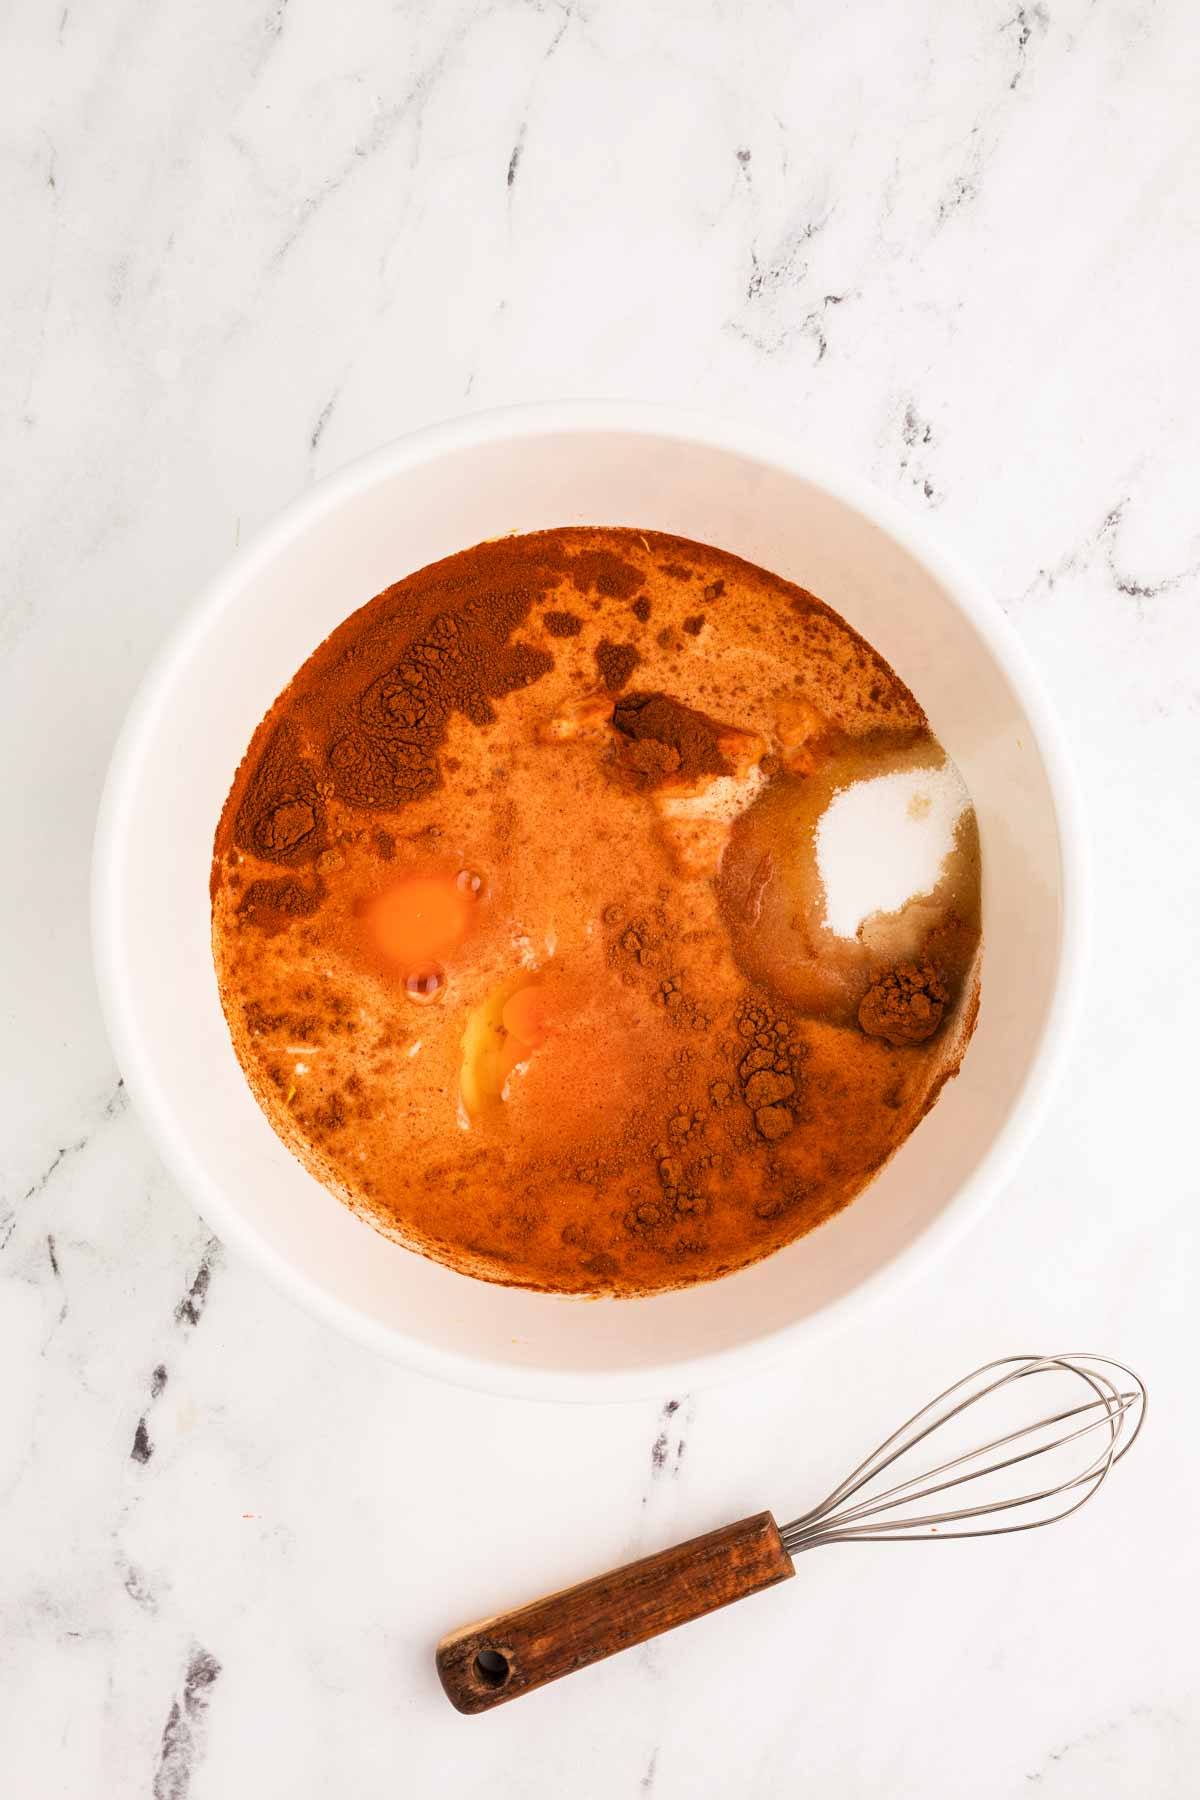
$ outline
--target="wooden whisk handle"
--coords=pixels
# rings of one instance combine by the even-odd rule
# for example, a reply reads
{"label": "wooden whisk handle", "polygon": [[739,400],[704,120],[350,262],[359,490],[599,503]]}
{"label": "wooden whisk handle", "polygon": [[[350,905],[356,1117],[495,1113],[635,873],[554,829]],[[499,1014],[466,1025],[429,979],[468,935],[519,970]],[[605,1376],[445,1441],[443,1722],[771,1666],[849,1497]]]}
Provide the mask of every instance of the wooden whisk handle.
{"label": "wooden whisk handle", "polygon": [[436,1651],[436,1664],[447,1697],[461,1713],[479,1713],[792,1576],[795,1569],[770,1511],[761,1513],[538,1600],[517,1610],[476,1623],[444,1637]]}

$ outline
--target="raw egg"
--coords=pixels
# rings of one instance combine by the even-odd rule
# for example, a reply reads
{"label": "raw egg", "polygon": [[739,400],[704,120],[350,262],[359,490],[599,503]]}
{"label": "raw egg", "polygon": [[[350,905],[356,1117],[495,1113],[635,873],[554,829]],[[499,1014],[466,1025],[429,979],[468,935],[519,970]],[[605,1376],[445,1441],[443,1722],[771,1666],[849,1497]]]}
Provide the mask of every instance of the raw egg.
{"label": "raw egg", "polygon": [[384,890],[368,907],[367,924],[377,948],[388,961],[407,971],[444,959],[465,937],[475,908],[474,895],[460,887],[453,876],[424,876],[408,878]]}

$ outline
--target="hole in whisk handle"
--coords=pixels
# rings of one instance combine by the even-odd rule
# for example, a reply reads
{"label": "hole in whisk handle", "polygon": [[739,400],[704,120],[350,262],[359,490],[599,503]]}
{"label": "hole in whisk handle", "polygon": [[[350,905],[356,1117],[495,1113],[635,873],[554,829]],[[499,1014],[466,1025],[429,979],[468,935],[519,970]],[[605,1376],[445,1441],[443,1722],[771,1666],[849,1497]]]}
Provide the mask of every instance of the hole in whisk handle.
{"label": "hole in whisk handle", "polygon": [[512,1674],[512,1666],[508,1656],[504,1651],[486,1646],[479,1649],[474,1659],[473,1672],[480,1682],[488,1688],[499,1689],[506,1684]]}

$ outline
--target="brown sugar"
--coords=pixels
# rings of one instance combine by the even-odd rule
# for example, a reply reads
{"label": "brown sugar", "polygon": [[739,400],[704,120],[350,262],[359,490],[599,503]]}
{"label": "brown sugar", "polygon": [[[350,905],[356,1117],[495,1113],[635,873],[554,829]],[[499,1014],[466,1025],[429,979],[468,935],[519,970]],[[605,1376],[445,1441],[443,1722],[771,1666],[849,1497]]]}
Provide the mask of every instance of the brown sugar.
{"label": "brown sugar", "polygon": [[246,1078],[278,1135],[318,1179],[383,1233],[468,1275],[550,1291],[631,1296],[712,1279],[762,1257],[843,1209],[914,1128],[960,1057],[977,1001],[978,856],[967,832],[950,905],[925,901],[914,956],[884,958],[824,933],[800,873],[820,797],[882,766],[941,757],[917,702],[883,660],[816,597],[718,550],[651,531],[570,527],[482,544],[401,580],[350,615],[300,669],[256,730],[217,825],[212,868],[213,942],[223,1008]]}

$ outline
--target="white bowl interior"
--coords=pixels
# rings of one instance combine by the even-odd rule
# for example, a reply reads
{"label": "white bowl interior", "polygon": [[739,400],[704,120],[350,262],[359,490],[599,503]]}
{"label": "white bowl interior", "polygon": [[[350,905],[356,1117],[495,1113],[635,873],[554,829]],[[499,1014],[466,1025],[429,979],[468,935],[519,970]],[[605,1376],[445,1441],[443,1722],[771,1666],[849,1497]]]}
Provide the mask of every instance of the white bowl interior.
{"label": "white bowl interior", "polygon": [[[1063,897],[1056,803],[1020,668],[967,577],[922,550],[899,515],[856,495],[854,502],[766,453],[658,426],[549,422],[534,413],[423,434],[334,477],[277,522],[218,581],[152,673],[118,750],[101,820],[96,893],[98,963],[109,1022],[126,1077],[166,1157],[215,1228],[252,1253],[294,1294],[353,1333],[433,1371],[516,1391],[610,1394],[645,1388],[670,1365],[693,1376],[720,1372],[777,1337],[803,1329],[917,1261],[991,1182],[1050,1016],[1059,971]],[[981,1019],[962,1071],[924,1123],[857,1203],[818,1231],[741,1274],[698,1289],[632,1302],[582,1302],[535,1295],[466,1279],[386,1241],[319,1186],[280,1144],[252,1097],[232,1051],[217,995],[209,943],[208,871],[213,830],[237,763],[267,706],[321,639],[348,613],[402,574],[494,534],[572,523],[644,525],[713,543],[812,588],[870,640],[911,686],[968,782],[980,819],[984,857],[985,952]]]}

